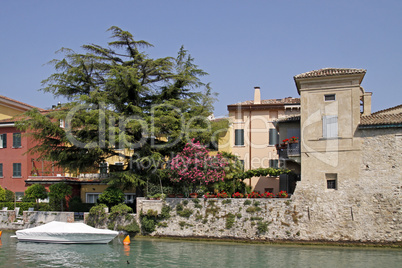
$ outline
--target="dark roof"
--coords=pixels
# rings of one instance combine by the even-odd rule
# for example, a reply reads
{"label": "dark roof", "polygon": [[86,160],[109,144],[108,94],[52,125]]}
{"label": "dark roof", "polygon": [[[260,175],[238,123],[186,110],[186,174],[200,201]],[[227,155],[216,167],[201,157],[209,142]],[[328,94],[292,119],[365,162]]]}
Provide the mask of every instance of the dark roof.
{"label": "dark roof", "polygon": [[279,119],[274,122],[276,123],[287,123],[300,121],[300,117],[301,119],[300,115],[296,115],[298,116],[293,116],[282,118]]}
{"label": "dark roof", "polygon": [[343,68],[322,68],[322,69],[310,71],[294,76],[294,79],[305,78],[319,77],[330,76],[349,75],[350,74],[365,74],[367,70],[363,69]]}

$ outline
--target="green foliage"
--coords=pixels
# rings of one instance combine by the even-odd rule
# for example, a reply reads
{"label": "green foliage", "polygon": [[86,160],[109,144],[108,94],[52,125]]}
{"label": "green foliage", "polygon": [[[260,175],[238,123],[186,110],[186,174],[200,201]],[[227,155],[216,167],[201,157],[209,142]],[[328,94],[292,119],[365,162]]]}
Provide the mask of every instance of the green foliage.
{"label": "green foliage", "polygon": [[198,204],[200,203],[200,199],[197,198],[193,198],[192,201],[193,203]]}
{"label": "green foliage", "polygon": [[94,206],[90,209],[89,214],[87,220],[87,224],[93,227],[105,225],[107,219],[107,215],[104,209],[108,207],[104,204],[99,204]]}
{"label": "green foliage", "polygon": [[192,215],[193,211],[193,210],[186,208],[184,208],[182,204],[177,204],[176,207],[176,211],[177,215],[178,215],[182,217],[188,218]]}
{"label": "green foliage", "polygon": [[253,213],[258,212],[262,210],[260,207],[255,206],[251,206],[247,208],[246,211],[246,212],[251,213]]}
{"label": "green foliage", "polygon": [[243,204],[246,206],[246,205],[250,205],[252,203],[251,200],[245,200]]}
{"label": "green foliage", "polygon": [[268,224],[267,222],[259,221],[257,223],[257,229],[259,234],[262,234],[267,232],[268,230]]}
{"label": "green foliage", "polygon": [[69,201],[69,211],[80,212],[89,212],[89,210],[96,204],[88,203],[83,203],[80,197],[78,196],[73,196]]}
{"label": "green foliage", "polygon": [[124,193],[120,189],[113,187],[107,187],[99,197],[97,201],[98,203],[102,203],[107,205],[109,207],[114,206],[125,201],[125,197]]}
{"label": "green foliage", "polygon": [[232,228],[235,222],[235,215],[231,213],[229,213],[226,215],[226,219],[225,228],[228,229]]}
{"label": "green foliage", "polygon": [[231,204],[232,200],[231,202],[231,199],[224,199],[222,202],[222,204]]}
{"label": "green foliage", "polygon": [[240,172],[240,173],[234,175],[234,178],[241,179],[241,180],[248,179],[253,177],[268,176],[278,176],[281,174],[286,174],[291,172],[291,171],[286,169],[266,168],[257,168],[259,169],[248,170],[244,172]]}
{"label": "green foliage", "polygon": [[34,184],[30,186],[25,190],[25,195],[27,198],[31,198],[37,201],[39,200],[37,199],[46,199],[48,196],[48,194],[43,184]]}
{"label": "green foliage", "polygon": [[[15,206],[20,207],[20,213],[21,215],[23,211],[28,211],[29,208],[35,208],[35,210],[44,211],[51,211],[49,204],[45,203],[26,202],[17,202]],[[14,201],[10,202],[0,202],[0,207],[8,207],[9,210],[14,210]]]}
{"label": "green foliage", "polygon": [[[144,187],[148,179],[152,182],[158,182],[162,168],[166,166],[166,158],[182,150],[187,141],[195,138],[203,144],[209,144],[213,135],[212,131],[220,128],[206,119],[213,111],[214,94],[209,85],[202,82],[201,78],[208,74],[197,66],[188,51],[181,47],[176,57],[151,58],[145,50],[153,45],[145,41],[135,39],[132,34],[113,25],[109,30],[112,40],[105,46],[95,44],[83,45],[84,53],[78,53],[71,49],[64,48],[59,51],[63,57],[50,61],[56,71],[42,82],[42,91],[51,93],[56,97],[62,97],[68,101],[59,108],[43,114],[36,109],[27,111],[24,118],[16,124],[19,128],[28,132],[36,142],[30,153],[37,153],[41,156],[72,172],[81,172],[90,171],[108,158],[118,155],[125,158],[123,170],[118,170],[110,166],[111,175],[108,179],[109,185],[123,189]],[[59,127],[59,119],[66,119],[67,115],[71,115],[65,130]],[[134,149],[134,155],[124,155],[116,149]],[[128,164],[132,158],[133,166]],[[157,139],[149,138],[156,135]]]}
{"label": "green foliage", "polygon": [[146,216],[143,216],[141,219],[141,225],[144,231],[148,233],[153,233],[151,232],[155,231],[155,220]]}
{"label": "green foliage", "polygon": [[[49,203],[51,206],[53,210],[59,210],[59,209],[63,212],[66,201],[66,196],[70,196],[72,193],[72,187],[63,182],[53,184],[49,186],[49,191],[50,189],[49,196]],[[61,206],[59,208],[58,204],[59,205]]]}
{"label": "green foliage", "polygon": [[6,189],[5,188],[6,193],[5,196],[5,200],[3,201],[8,202],[13,202],[15,197],[15,193],[10,190]]}
{"label": "green foliage", "polygon": [[0,185],[0,202],[2,202],[6,200],[6,193],[5,189],[3,189]]}
{"label": "green foliage", "polygon": [[164,205],[161,210],[161,215],[160,215],[162,219],[166,219],[170,218],[170,214],[171,208],[172,207]]}

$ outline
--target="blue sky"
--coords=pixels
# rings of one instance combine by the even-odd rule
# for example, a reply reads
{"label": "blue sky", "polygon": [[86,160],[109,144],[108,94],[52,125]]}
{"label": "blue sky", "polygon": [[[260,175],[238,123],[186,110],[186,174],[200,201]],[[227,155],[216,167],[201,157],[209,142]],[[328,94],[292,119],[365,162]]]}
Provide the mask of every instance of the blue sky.
{"label": "blue sky", "polygon": [[215,107],[215,116],[227,115],[227,104],[253,99],[253,86],[260,86],[263,99],[298,96],[292,77],[297,74],[326,67],[349,68],[363,68],[368,70],[362,86],[373,93],[372,110],[376,111],[401,104],[402,96],[400,83],[402,55],[402,1],[397,0],[371,1],[340,0],[334,1],[285,0],[281,1],[236,1],[220,0],[208,1],[177,0],[119,1],[88,0],[52,1],[47,0],[35,1],[2,0],[0,4],[0,94],[42,108],[47,108],[59,101],[50,94],[39,91],[41,81],[53,73],[52,67],[44,64],[58,56],[54,52],[64,46],[79,51],[81,45],[91,43],[105,46],[110,39],[106,29],[113,25],[129,31],[138,39],[146,40],[156,46],[146,52],[152,57],[175,56],[182,44],[191,53],[199,67],[209,73],[203,82],[211,82],[212,89],[219,94]]}

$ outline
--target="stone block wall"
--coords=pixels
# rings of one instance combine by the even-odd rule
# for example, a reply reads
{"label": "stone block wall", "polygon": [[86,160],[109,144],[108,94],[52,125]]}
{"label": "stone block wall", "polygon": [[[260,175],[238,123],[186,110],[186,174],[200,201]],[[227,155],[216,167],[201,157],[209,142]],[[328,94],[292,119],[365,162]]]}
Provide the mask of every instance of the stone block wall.
{"label": "stone block wall", "polygon": [[15,217],[15,210],[11,211],[0,211],[0,229],[4,229],[17,230],[34,227],[53,221],[70,222],[74,222],[74,212],[63,212],[41,211],[36,211],[32,212],[24,211],[23,212],[22,220]]}
{"label": "stone block wall", "polygon": [[[153,201],[153,206],[149,201],[141,199],[137,199],[138,208],[141,207],[143,214],[154,207],[156,202],[161,206],[171,206],[170,218],[160,221],[157,225],[157,230],[150,235],[171,236],[196,237],[226,238],[275,240],[282,239],[300,239],[300,233],[301,227],[299,223],[301,219],[308,216],[298,213],[300,211],[291,199],[287,198],[263,199],[217,199],[215,198],[207,199],[168,198],[164,201]],[[181,212],[187,209],[187,213],[179,214],[178,207],[182,208]]]}

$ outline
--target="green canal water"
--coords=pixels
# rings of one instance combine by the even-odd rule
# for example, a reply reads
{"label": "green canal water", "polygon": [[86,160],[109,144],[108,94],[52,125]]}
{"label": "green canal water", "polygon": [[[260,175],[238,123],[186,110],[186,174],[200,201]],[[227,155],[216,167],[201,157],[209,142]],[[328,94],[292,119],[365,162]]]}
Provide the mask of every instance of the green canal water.
{"label": "green canal water", "polygon": [[134,239],[129,247],[122,245],[122,237],[118,237],[108,244],[102,245],[93,245],[77,244],[73,245],[18,242],[15,238],[11,238],[12,232],[3,232],[0,248],[0,267],[145,267],[273,267],[277,268],[284,267],[384,267],[402,267],[402,250],[396,249],[324,247],[298,246],[264,245],[229,243],[222,243],[163,240]]}

